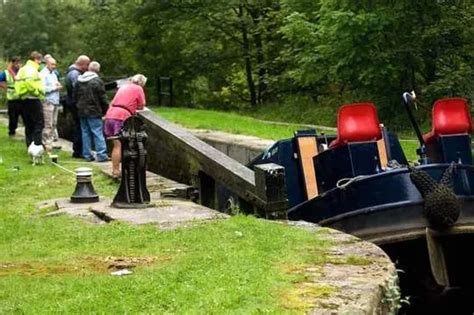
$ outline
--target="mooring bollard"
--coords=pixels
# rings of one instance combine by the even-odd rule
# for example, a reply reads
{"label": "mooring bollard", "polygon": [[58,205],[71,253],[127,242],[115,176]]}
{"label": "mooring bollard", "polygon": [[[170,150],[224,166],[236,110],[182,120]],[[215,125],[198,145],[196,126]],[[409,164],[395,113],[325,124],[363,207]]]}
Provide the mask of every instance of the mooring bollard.
{"label": "mooring bollard", "polygon": [[128,118],[124,123],[124,125],[119,135],[119,139],[121,143],[122,162],[122,177],[119,189],[113,201],[112,206],[118,208],[142,208],[150,206],[150,195],[146,186],[146,157],[147,153],[145,147],[147,137],[142,119],[135,115]]}
{"label": "mooring bollard", "polygon": [[90,168],[83,167],[75,169],[76,177],[76,185],[75,190],[70,199],[72,203],[90,203],[99,201],[99,197],[95,191],[92,182],[92,169]]}
{"label": "mooring bollard", "polygon": [[287,219],[287,209],[288,203],[285,179],[285,170],[282,166],[272,163],[265,164],[260,164],[255,166],[255,183],[258,200],[262,203],[264,212],[260,213],[267,219]]}

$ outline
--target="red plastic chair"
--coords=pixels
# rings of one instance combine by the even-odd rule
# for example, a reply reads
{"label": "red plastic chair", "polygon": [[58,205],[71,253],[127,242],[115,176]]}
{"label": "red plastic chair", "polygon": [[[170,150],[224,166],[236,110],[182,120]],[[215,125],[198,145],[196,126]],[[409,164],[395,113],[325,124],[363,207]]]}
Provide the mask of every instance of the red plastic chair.
{"label": "red plastic chair", "polygon": [[472,133],[472,121],[466,98],[447,98],[445,99],[438,100],[433,104],[432,115],[432,130],[423,136],[425,143],[429,143],[435,140],[442,135],[448,135]]}
{"label": "red plastic chair", "polygon": [[329,144],[331,149],[349,143],[356,142],[375,141],[381,139],[382,137],[379,120],[375,106],[371,103],[358,103],[356,104],[350,104],[344,105],[339,109],[337,121],[337,138]]}

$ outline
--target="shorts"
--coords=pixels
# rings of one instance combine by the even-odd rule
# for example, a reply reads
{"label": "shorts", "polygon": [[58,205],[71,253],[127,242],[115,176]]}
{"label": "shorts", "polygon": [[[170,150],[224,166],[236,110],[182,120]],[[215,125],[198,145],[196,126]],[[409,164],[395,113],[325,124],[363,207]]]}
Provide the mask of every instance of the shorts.
{"label": "shorts", "polygon": [[104,133],[106,137],[108,137],[117,136],[120,132],[123,126],[123,121],[114,119],[106,119],[105,122],[104,129]]}

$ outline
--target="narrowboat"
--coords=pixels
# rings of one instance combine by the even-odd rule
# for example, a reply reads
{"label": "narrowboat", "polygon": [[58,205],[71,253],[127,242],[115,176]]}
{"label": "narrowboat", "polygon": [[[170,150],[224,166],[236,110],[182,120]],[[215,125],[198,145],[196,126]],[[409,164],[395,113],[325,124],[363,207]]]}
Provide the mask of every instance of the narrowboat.
{"label": "narrowboat", "polygon": [[416,123],[412,110],[416,95],[407,92],[402,95],[403,103],[415,130],[419,144],[417,151],[419,161],[408,163],[396,134],[389,131],[379,120],[376,107],[373,103],[360,103],[344,105],[338,110],[336,135],[317,134],[315,130],[305,130],[296,132],[293,138],[278,141],[250,163],[249,167],[265,163],[274,163],[284,166],[289,209],[287,213],[290,220],[302,220],[343,231],[379,245],[404,272],[399,275],[403,287],[409,288],[404,294],[413,296],[423,305],[430,298],[435,310],[439,296],[449,296],[461,290],[465,296],[473,296],[471,287],[474,282],[474,257],[468,252],[474,244],[474,172],[471,147],[472,122],[467,100],[463,98],[449,98],[437,100],[432,107],[432,129],[424,135]]}

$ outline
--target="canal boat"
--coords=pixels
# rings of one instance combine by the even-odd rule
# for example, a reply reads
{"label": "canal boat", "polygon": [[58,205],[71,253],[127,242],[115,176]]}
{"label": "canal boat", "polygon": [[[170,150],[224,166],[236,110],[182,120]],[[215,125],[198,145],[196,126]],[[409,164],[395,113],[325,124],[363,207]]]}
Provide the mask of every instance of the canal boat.
{"label": "canal boat", "polygon": [[293,138],[278,141],[250,163],[250,167],[265,163],[274,163],[284,166],[289,208],[287,215],[290,220],[302,220],[343,231],[379,245],[408,276],[402,281],[406,287],[415,288],[408,295],[430,295],[434,292],[441,294],[461,288],[469,288],[474,282],[474,260],[468,252],[474,242],[474,170],[471,147],[472,122],[467,100],[462,98],[450,98],[437,100],[432,107],[432,129],[423,135],[415,120],[412,110],[415,100],[415,93],[403,93],[403,102],[417,135],[419,146],[417,150],[419,160],[414,163],[408,162],[396,134],[389,131],[379,122],[376,106],[371,103],[344,104],[338,111],[336,135],[317,134],[314,130],[297,131]]}

